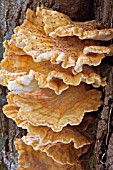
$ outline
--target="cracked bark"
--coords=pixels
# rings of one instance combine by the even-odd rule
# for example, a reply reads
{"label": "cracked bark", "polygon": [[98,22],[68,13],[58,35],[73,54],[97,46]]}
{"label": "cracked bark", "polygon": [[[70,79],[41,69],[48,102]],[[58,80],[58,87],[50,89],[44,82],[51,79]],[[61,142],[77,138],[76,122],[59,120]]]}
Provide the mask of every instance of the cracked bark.
{"label": "cracked bark", "polygon": [[[104,90],[104,96],[105,94],[103,109],[101,113],[100,114],[100,119],[98,123],[97,133],[96,137],[95,150],[97,161],[97,163],[95,169],[98,170],[112,170],[113,168],[113,149],[112,151],[113,145],[112,147],[113,141],[113,113],[112,115],[113,109],[113,59],[111,58],[104,60],[102,65],[101,66],[101,73],[108,78],[108,83]],[[95,19],[106,25],[106,29],[107,28],[113,27],[113,1],[111,0],[95,0]],[[111,42],[107,42],[109,43],[113,43],[112,40]]]}
{"label": "cracked bark", "polygon": [[[42,4],[46,7],[54,9],[67,14],[75,21],[84,21],[88,20],[95,19],[106,25],[106,27],[112,27],[113,19],[113,1],[111,0],[62,0],[64,1],[58,0],[25,0],[27,1],[21,0],[0,0],[0,59],[2,56],[3,50],[2,43],[3,39],[10,39],[12,33],[14,28],[22,23],[25,16],[25,12],[27,8],[32,8],[30,9],[36,10],[37,5],[41,5]],[[113,118],[111,114],[112,108],[112,88],[113,90],[112,79],[113,69],[111,65],[111,58],[107,62],[103,60],[103,66],[105,70],[101,69],[102,74],[106,74],[105,69],[107,73],[107,77],[109,77],[108,84],[104,91],[105,96],[104,101],[103,111],[99,115],[100,119],[98,123],[97,133],[96,138],[95,149],[92,151],[97,155],[91,157],[89,162],[87,161],[90,165],[85,169],[108,170],[113,170],[113,155],[112,151],[113,137]],[[0,170],[15,170],[17,166],[17,153],[14,147],[13,143],[16,137],[21,137],[25,132],[21,129],[17,128],[17,127],[13,121],[6,118],[1,111],[0,112],[0,151],[1,152],[0,159]],[[6,89],[0,86],[0,110],[2,109],[2,107],[6,102],[5,95],[6,97]]]}

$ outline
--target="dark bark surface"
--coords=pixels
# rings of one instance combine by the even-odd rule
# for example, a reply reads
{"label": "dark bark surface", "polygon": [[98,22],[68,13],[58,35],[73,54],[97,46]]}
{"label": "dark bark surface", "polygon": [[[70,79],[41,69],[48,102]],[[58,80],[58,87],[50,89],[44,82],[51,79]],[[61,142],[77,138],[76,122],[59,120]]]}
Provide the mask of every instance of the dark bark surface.
{"label": "dark bark surface", "polygon": [[[113,59],[111,58],[107,59],[109,60],[104,60],[102,65],[101,66],[101,71],[102,75],[107,77],[108,85],[105,87],[104,92],[104,102],[103,109],[99,116],[100,116],[100,119],[98,123],[97,133],[96,137],[95,150],[97,162],[96,168],[94,169],[99,170],[113,170],[113,112],[112,114],[113,110]],[[96,20],[101,22],[101,23],[105,24],[106,28],[108,28],[113,27],[113,1],[111,0],[95,0],[95,8],[94,6],[95,12],[95,18]],[[111,40],[108,44],[113,43]]]}
{"label": "dark bark surface", "polygon": [[[79,21],[84,21],[88,20],[95,19],[106,25],[106,27],[112,27],[113,19],[113,0],[95,0],[93,3],[93,0],[35,0],[0,0],[0,59],[3,53],[3,48],[2,43],[3,39],[10,39],[13,30],[16,26],[21,24],[25,17],[25,13],[28,7],[29,8],[36,10],[37,5],[42,5],[42,4],[46,7],[54,9],[67,14],[74,20]],[[90,159],[89,164],[86,169],[91,170],[95,169],[98,170],[113,170],[113,151],[112,153],[113,147],[113,118],[111,114],[112,108],[112,92],[113,88],[112,81],[112,77],[113,71],[111,58],[107,61],[103,61],[103,63],[101,71],[103,75],[108,77],[108,84],[105,89],[103,99],[104,97],[104,103],[102,112],[99,115],[100,121],[99,119],[96,138],[95,149],[92,149],[93,154],[90,153],[87,159],[89,159],[90,155]],[[13,121],[8,119],[3,115],[2,111],[0,111],[0,153],[1,151],[0,158],[0,170],[15,170],[17,166],[17,153],[14,147],[13,143],[16,137],[21,137],[25,132],[21,129],[17,128],[17,127]],[[2,110],[2,106],[6,103],[5,95],[6,97],[6,89],[0,86],[0,110]],[[88,164],[88,160],[84,162]]]}

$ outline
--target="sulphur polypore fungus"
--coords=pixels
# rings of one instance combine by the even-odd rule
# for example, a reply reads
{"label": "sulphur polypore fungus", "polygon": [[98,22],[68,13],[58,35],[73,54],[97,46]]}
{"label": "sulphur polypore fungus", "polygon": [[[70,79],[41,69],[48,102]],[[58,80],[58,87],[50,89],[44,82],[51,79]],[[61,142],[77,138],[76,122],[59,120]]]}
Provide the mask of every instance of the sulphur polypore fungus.
{"label": "sulphur polypore fungus", "polygon": [[27,136],[23,136],[22,139],[18,139],[14,142],[19,154],[18,163],[21,165],[16,169],[21,170],[40,170],[74,170],[76,169],[83,170],[79,157],[87,151],[93,140],[83,132],[85,127],[81,124],[85,113],[95,111],[97,111],[100,105],[102,105],[101,96],[101,92],[94,89],[90,90],[89,84],[95,87],[105,86],[106,82],[106,78],[102,78],[98,72],[94,70],[91,66],[99,66],[104,56],[109,56],[113,54],[113,47],[111,46],[106,47],[101,45],[98,40],[109,40],[113,38],[113,29],[98,29],[98,25],[96,21],[80,22],[74,22],[67,16],[59,12],[38,7],[36,13],[29,9],[26,11],[26,18],[21,26],[16,27],[12,36],[11,40],[7,40],[3,43],[5,47],[4,58],[1,63],[0,80],[0,84],[7,87],[10,91],[7,97],[8,103],[3,109],[5,115],[9,118],[13,119],[20,128],[27,129]]}

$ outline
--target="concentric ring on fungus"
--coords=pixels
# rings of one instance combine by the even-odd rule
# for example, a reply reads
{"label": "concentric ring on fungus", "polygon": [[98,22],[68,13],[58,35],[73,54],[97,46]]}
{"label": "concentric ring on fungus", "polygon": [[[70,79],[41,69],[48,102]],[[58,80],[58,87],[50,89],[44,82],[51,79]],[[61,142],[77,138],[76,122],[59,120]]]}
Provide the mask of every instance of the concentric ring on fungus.
{"label": "concentric ring on fungus", "polygon": [[19,154],[19,156],[18,161],[20,166],[18,166],[20,167],[16,169],[19,170],[32,170],[30,169],[36,170],[40,169],[41,170],[54,170],[52,169],[57,170],[74,170],[76,169],[83,170],[81,163],[79,160],[77,160],[75,165],[74,166],[68,165],[62,165],[53,161],[53,160],[44,153],[40,151],[34,151],[32,147],[27,145],[20,139],[16,139],[15,144],[17,150]]}
{"label": "concentric ring on fungus", "polygon": [[[13,101],[14,95],[15,94],[9,93],[8,98],[8,106],[7,104],[4,108],[4,112],[6,116],[13,119],[17,124],[20,127],[27,129],[28,133],[27,136],[25,136],[22,138],[24,142],[25,143],[32,146],[34,150],[41,150],[42,152],[46,152],[48,156],[52,158],[55,161],[63,165],[65,164],[74,165],[79,157],[88,150],[89,146],[88,146],[92,141],[83,131],[83,130],[78,131],[79,127],[73,127],[67,126],[63,128],[63,130],[57,133],[53,131],[49,128],[45,126],[32,126],[28,121],[24,120],[20,120],[18,116],[19,109],[15,104]],[[57,152],[54,152],[54,150],[57,150]],[[68,134],[67,138],[66,135],[66,134]],[[62,155],[65,155],[63,158]]]}
{"label": "concentric ring on fungus", "polygon": [[13,101],[19,109],[18,114],[19,119],[24,120],[28,120],[32,125],[37,126],[41,125],[50,127],[53,131],[58,132],[62,130],[62,128],[69,124],[72,125],[79,125],[82,120],[84,116],[85,112],[89,112],[98,110],[98,107],[102,104],[101,97],[101,92],[98,91],[93,89],[94,90],[89,90],[87,91],[84,84],[80,84],[80,85],[75,87],[71,86],[68,90],[64,91],[61,95],[56,95],[52,90],[48,89],[40,89],[31,93],[25,93],[17,95],[15,94],[13,98]]}

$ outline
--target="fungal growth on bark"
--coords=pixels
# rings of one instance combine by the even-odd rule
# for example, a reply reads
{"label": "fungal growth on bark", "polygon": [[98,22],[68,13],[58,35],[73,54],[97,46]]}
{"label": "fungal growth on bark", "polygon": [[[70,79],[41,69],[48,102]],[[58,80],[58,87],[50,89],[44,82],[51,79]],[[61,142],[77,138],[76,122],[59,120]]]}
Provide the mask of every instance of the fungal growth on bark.
{"label": "fungal growth on bark", "polygon": [[98,89],[94,89],[94,87],[106,86],[106,78],[100,76],[100,73],[94,68],[99,65],[105,56],[109,56],[113,54],[113,47],[111,46],[106,47],[101,45],[99,40],[109,40],[113,38],[113,29],[98,29],[98,25],[96,21],[80,22],[74,22],[67,16],[61,13],[40,7],[38,7],[36,13],[28,8],[26,14],[26,18],[21,26],[16,27],[12,36],[11,40],[7,40],[3,43],[5,47],[4,58],[1,63],[0,78],[0,84],[7,87],[10,92],[8,93],[7,98],[8,104],[4,106],[3,110],[5,115],[9,118],[13,119],[16,122],[17,126],[27,130],[27,135],[15,141],[16,148],[19,154],[18,161],[19,165],[18,170],[65,170],[73,170],[77,169],[82,170],[83,168],[80,160],[80,156],[87,152],[90,146],[93,141],[90,136],[85,133],[85,128],[89,124],[86,120],[86,125],[82,127],[82,121],[84,120],[84,116],[89,112],[97,111],[102,104],[101,93]]}

